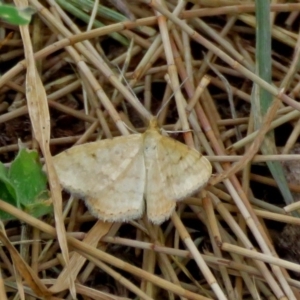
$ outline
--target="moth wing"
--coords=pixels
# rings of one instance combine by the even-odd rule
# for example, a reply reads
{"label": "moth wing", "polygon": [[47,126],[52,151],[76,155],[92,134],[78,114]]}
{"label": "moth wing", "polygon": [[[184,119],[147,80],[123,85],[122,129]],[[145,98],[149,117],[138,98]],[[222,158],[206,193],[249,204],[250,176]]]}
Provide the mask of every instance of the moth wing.
{"label": "moth wing", "polygon": [[167,195],[165,187],[166,187],[166,177],[164,171],[160,166],[160,162],[146,155],[145,157],[146,169],[146,182],[145,193],[147,212],[148,219],[155,224],[160,224],[166,220],[170,217],[175,208],[176,204],[175,200]]}
{"label": "moth wing", "polygon": [[148,218],[154,223],[159,224],[170,217],[175,207],[175,202],[183,199],[198,190],[207,183],[211,175],[212,169],[211,165],[208,160],[195,150],[185,145],[170,138],[162,136],[158,131],[149,129],[144,135],[144,147],[146,171],[146,188],[145,192]]}
{"label": "moth wing", "polygon": [[165,188],[167,196],[172,198],[177,201],[181,200],[191,195],[205,185],[208,181],[212,173],[212,167],[210,163],[202,154],[186,145],[168,137],[161,136],[159,143],[157,145],[157,150],[158,160],[161,162],[159,166],[166,178],[165,181]]}
{"label": "moth wing", "polygon": [[131,219],[140,217],[144,209],[144,203],[143,196],[145,185],[145,170],[144,159],[142,149],[142,138],[141,134],[135,134],[130,136],[118,137],[108,140],[104,140],[85,144],[73,147],[59,154],[53,158],[58,177],[63,188],[71,193],[76,194],[85,199],[87,205],[92,214],[103,220],[112,221],[126,221]]}
{"label": "moth wing", "polygon": [[145,194],[147,210],[147,215],[149,220],[155,224],[159,224],[168,219],[174,210],[176,205],[175,200],[167,191],[167,187],[168,183],[166,174],[167,170],[162,166],[163,162],[163,157],[159,152],[161,148],[158,145],[162,136],[155,130],[150,129],[145,132],[143,136],[144,138],[144,152],[146,172],[146,181]]}

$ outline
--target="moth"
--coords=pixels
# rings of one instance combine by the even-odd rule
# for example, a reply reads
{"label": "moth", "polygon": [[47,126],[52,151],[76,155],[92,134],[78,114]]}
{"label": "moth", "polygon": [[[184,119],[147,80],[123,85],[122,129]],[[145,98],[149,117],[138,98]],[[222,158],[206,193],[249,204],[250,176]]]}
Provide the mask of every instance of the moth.
{"label": "moth", "polygon": [[157,125],[157,121],[155,119],[150,122],[149,128],[143,133],[128,135],[79,145],[62,152],[54,157],[54,165],[62,187],[69,192],[83,198],[90,212],[96,217],[104,221],[115,222],[127,221],[141,217],[146,209],[148,219],[155,224],[160,224],[169,218],[174,210],[177,202],[193,194],[207,183],[212,173],[212,167],[209,161],[197,151],[171,138],[161,135]]}

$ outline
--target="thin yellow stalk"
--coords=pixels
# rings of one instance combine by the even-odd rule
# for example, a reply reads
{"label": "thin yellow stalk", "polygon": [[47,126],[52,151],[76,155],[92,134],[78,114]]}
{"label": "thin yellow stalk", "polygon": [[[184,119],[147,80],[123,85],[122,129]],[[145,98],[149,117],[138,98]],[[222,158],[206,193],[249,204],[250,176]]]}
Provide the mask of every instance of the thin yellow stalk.
{"label": "thin yellow stalk", "polygon": [[[178,77],[171,46],[168,30],[168,28],[165,17],[159,14],[158,15],[158,23],[164,48],[165,53],[168,66],[168,74],[170,78],[171,83],[175,98],[177,109],[183,130],[188,130],[189,128],[188,122],[186,116],[184,109],[185,103],[183,96],[180,90],[180,86]],[[162,2],[160,5],[164,5]]]}
{"label": "thin yellow stalk", "polygon": [[[158,252],[157,256],[160,268],[165,277],[165,279],[174,283],[180,285],[180,282],[175,271],[173,266],[171,264],[169,259],[164,253],[160,253]],[[164,237],[160,229],[158,226],[152,226],[146,219],[145,223],[147,227],[150,236],[152,241],[153,240],[157,242],[154,244],[161,245],[165,242],[163,241]],[[182,297],[180,298],[183,300],[186,298]]]}
{"label": "thin yellow stalk", "polygon": [[149,111],[151,111],[151,99],[152,97],[151,92],[152,80],[152,76],[150,75],[146,75],[145,78],[144,99],[144,104],[145,108]]}
{"label": "thin yellow stalk", "polygon": [[90,125],[82,135],[76,142],[74,145],[77,145],[85,143],[89,140],[91,139],[92,135],[96,130],[99,126],[99,122],[97,120]]}
{"label": "thin yellow stalk", "polygon": [[299,273],[300,271],[300,267],[298,264],[284,260],[268,255],[252,250],[250,250],[226,243],[223,243],[221,247],[222,251],[232,252],[251,258],[262,261],[279,266],[280,266],[286,269],[294,271]]}
{"label": "thin yellow stalk", "polygon": [[[254,247],[241,229],[231,215],[226,209],[224,205],[219,200],[219,199],[212,194],[209,194],[216,208],[220,214],[230,227],[231,229],[247,249],[253,249]],[[263,276],[270,286],[277,297],[282,297],[283,294],[282,291],[265,265],[265,264],[255,261],[256,265],[260,270],[262,272]],[[249,227],[252,226],[254,232],[257,234],[257,227],[248,222],[251,218],[249,214],[247,218],[245,215],[249,213],[242,207],[238,208],[242,213],[245,220],[246,220]],[[226,180],[228,183],[228,189],[233,191],[232,196],[239,198],[239,200],[242,204],[242,200],[238,196],[232,186],[230,186],[228,181]],[[261,239],[261,237],[257,237],[257,239]]]}
{"label": "thin yellow stalk", "polygon": [[[298,218],[282,214],[273,213],[271,212],[253,208],[254,212],[257,216],[262,218],[276,221],[286,223],[298,225],[300,225],[300,219]],[[239,211],[238,210],[235,206],[228,204],[224,204],[224,208],[225,206],[228,210],[228,211],[237,213]]]}
{"label": "thin yellow stalk", "polygon": [[[285,44],[290,46],[294,48],[296,44],[297,39],[297,35],[289,31],[275,25],[273,25],[271,30],[272,36],[273,38],[277,39]],[[255,28],[256,24],[255,20],[253,16],[248,15],[244,14],[246,15],[240,15],[238,18],[242,21],[251,26]]]}
{"label": "thin yellow stalk", "polygon": [[181,57],[184,57],[184,47],[182,42],[181,37],[178,30],[176,29],[178,28],[172,27],[171,31],[169,32],[171,33],[170,36],[172,36],[172,39],[176,45],[176,49],[177,48],[179,53]]}
{"label": "thin yellow stalk", "polygon": [[164,93],[164,95],[162,99],[161,105],[162,109],[159,111],[158,118],[158,123],[161,127],[164,124],[166,119],[170,104],[170,100],[169,100],[172,94],[172,90],[170,86],[168,85],[167,84]]}
{"label": "thin yellow stalk", "polygon": [[[279,126],[300,116],[300,112],[298,110],[294,110],[282,116],[271,122],[270,129],[269,127],[270,130],[274,129]],[[253,141],[257,135],[258,134],[258,130],[256,131],[239,141],[233,144],[228,150],[232,149],[237,150],[244,146],[244,145]]]}
{"label": "thin yellow stalk", "polygon": [[290,212],[299,210],[300,206],[300,203],[298,202],[294,202],[296,203],[293,203],[284,207],[284,209],[287,213],[291,213]]}
{"label": "thin yellow stalk", "polygon": [[295,125],[292,132],[289,137],[285,145],[283,150],[281,152],[282,154],[286,154],[290,152],[290,151],[293,147],[297,141],[298,138],[300,133],[300,120],[298,120]]}
{"label": "thin yellow stalk", "polygon": [[[208,224],[208,226],[207,226],[213,248],[215,255],[221,259],[223,258],[222,252],[220,251],[219,244],[222,241],[221,236],[219,231],[213,206],[209,198],[205,197],[202,201],[203,203],[203,207],[206,213]],[[226,268],[220,266],[220,271],[226,290],[227,294],[229,298],[234,300],[236,299],[234,291]]]}
{"label": "thin yellow stalk", "polygon": [[[252,294],[254,298],[255,293],[254,292],[255,290],[251,279],[247,273],[243,272],[242,271],[239,275],[242,277],[251,294]],[[222,237],[222,241],[231,242],[231,243],[235,243],[235,242],[219,223],[218,225]],[[206,223],[206,219],[203,213],[202,214],[202,210],[197,207],[193,206],[191,206],[192,209],[197,215],[203,223]],[[237,255],[233,254],[231,255],[234,261],[234,262],[231,263],[233,264],[237,263],[238,266],[245,264],[242,257],[241,257]],[[238,268],[237,270],[243,270],[243,267],[242,269]],[[202,257],[206,259],[205,255]],[[230,270],[227,271],[230,272]],[[222,260],[224,259],[223,257]]]}
{"label": "thin yellow stalk", "polygon": [[223,299],[227,299],[227,298],[220,287],[215,278],[203,259],[201,255],[196,247],[187,231],[180,220],[176,213],[173,213],[171,217],[174,224],[180,235],[183,242],[184,242],[191,253],[195,261],[202,272],[207,282],[210,286],[218,298],[218,299],[222,300]]}
{"label": "thin yellow stalk", "polygon": [[7,300],[6,291],[5,293],[6,289],[4,285],[4,281],[2,275],[2,271],[0,268],[0,298],[4,300]]}
{"label": "thin yellow stalk", "polygon": [[[212,8],[203,8],[185,11],[179,16],[185,19],[195,18],[196,17],[213,16],[225,14],[234,14],[234,15],[253,12],[255,11],[255,4],[243,4],[237,1],[235,5],[227,5],[222,7]],[[300,4],[292,3],[287,3],[283,4],[270,4],[270,12],[277,12],[300,11]],[[215,5],[219,6],[220,4]],[[209,5],[208,3],[205,5]]]}
{"label": "thin yellow stalk", "polygon": [[[110,300],[131,300],[128,298],[116,296],[115,294],[109,294],[102,291],[96,290],[83,285],[78,283],[75,283],[76,289],[77,292],[93,299]],[[55,300],[61,300],[57,298],[57,299],[53,297],[52,299]]]}
{"label": "thin yellow stalk", "polygon": [[191,113],[194,107],[199,100],[202,94],[209,84],[211,78],[207,76],[204,76],[199,83],[196,88],[194,94],[190,99],[186,107],[186,110],[188,114]]}
{"label": "thin yellow stalk", "polygon": [[189,78],[194,89],[194,87],[195,83],[193,79],[193,77],[192,56],[191,47],[190,38],[186,33],[182,31],[181,33],[183,42],[183,56],[186,70],[188,78]]}
{"label": "thin yellow stalk", "polygon": [[[150,273],[155,273],[156,256],[155,252],[147,250],[146,249],[143,253],[142,269]],[[143,291],[148,295],[153,298],[154,296],[153,284],[150,282],[143,280],[142,279],[140,287],[142,291]],[[146,237],[145,240],[147,241]]]}

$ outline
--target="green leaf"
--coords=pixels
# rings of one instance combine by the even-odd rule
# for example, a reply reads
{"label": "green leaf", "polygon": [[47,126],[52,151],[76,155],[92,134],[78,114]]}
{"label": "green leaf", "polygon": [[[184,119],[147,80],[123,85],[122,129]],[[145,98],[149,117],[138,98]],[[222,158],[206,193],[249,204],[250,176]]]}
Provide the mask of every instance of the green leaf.
{"label": "green leaf", "polygon": [[15,188],[17,193],[17,197],[20,203],[25,207],[28,205],[32,205],[33,201],[40,199],[45,199],[45,191],[47,191],[47,179],[46,175],[42,170],[42,166],[39,161],[39,157],[37,152],[26,149],[21,149],[18,154],[11,166],[8,173],[9,177]]}
{"label": "green leaf", "polygon": [[[9,178],[8,177],[8,171],[6,167],[0,162],[0,199],[8,203],[17,207],[19,206],[16,200],[16,192]],[[5,212],[0,210],[0,219],[3,220],[12,219],[13,217],[9,214]]]}
{"label": "green leaf", "polygon": [[17,7],[10,5],[5,5],[0,3],[0,18],[5,21],[11,24],[16,25],[26,25],[30,23],[32,14],[34,15],[35,11],[32,7],[27,7],[23,9],[18,9]]}
{"label": "green leaf", "polygon": [[24,209],[25,212],[33,216],[38,217],[51,213],[53,211],[52,202],[52,201],[49,197],[48,191],[45,191],[44,195],[41,195],[41,198],[35,200],[35,202],[27,205],[26,206]]}
{"label": "green leaf", "polygon": [[11,203],[17,204],[15,201],[16,197],[16,193],[15,189],[7,175],[8,175],[7,170],[4,165],[0,162],[0,182],[1,186],[0,191],[0,198]]}
{"label": "green leaf", "polygon": [[[37,151],[31,151],[27,149],[21,149],[15,159],[12,163],[10,168],[7,170],[4,165],[0,162],[0,198],[36,217],[39,217],[52,211],[52,207],[47,188],[47,178],[42,168]],[[12,216],[0,211],[0,219],[12,219]]]}
{"label": "green leaf", "polygon": [[[256,16],[256,74],[260,76],[264,80],[269,83],[272,83],[272,60],[270,16],[270,1],[255,0]],[[261,127],[263,117],[274,101],[273,97],[268,91],[256,84],[254,84],[254,88],[252,94],[251,99],[255,128],[257,129]],[[293,197],[289,189],[284,172],[280,163],[275,161],[273,162],[267,160],[267,165],[277,184],[283,196],[284,200],[287,205],[293,203]],[[261,150],[264,155],[268,155],[277,153],[274,136],[274,132],[270,131],[265,137],[261,147]],[[293,216],[299,216],[299,212],[293,212]]]}

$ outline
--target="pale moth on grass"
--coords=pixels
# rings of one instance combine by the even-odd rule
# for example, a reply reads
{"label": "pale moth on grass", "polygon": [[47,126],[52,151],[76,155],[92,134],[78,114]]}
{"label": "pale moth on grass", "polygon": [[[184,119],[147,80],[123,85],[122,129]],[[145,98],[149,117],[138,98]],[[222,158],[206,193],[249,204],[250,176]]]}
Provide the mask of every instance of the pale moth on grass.
{"label": "pale moth on grass", "polygon": [[62,187],[69,192],[83,198],[91,213],[98,218],[105,221],[114,222],[127,221],[141,217],[146,209],[148,219],[155,224],[160,224],[170,217],[176,206],[176,201],[180,201],[196,192],[208,182],[212,172],[212,167],[209,161],[197,151],[171,138],[161,135],[156,122],[154,118],[145,132],[126,136],[115,137],[111,139],[102,140],[75,146],[53,157],[54,165]]}

